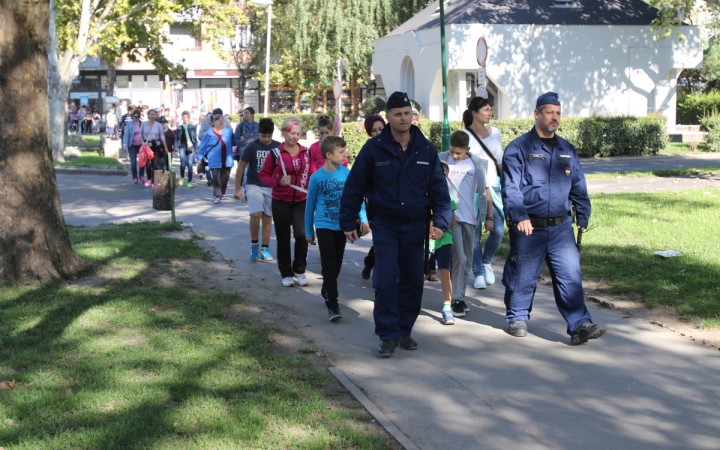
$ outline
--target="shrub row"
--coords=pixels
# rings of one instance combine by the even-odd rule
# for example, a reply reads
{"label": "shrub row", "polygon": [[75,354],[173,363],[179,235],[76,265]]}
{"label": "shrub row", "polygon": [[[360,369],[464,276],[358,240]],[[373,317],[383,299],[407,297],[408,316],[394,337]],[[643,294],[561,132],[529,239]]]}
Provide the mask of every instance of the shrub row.
{"label": "shrub row", "polygon": [[[668,140],[666,129],[666,117],[659,115],[650,115],[646,117],[631,117],[625,116],[613,117],[569,118],[562,119],[558,134],[575,146],[581,157],[606,156],[636,156],[656,154],[666,147]],[[503,149],[514,139],[532,128],[534,124],[534,118],[520,119],[496,120],[490,124],[498,128],[501,134]],[[367,140],[367,135],[361,122],[342,123],[343,136],[348,144],[348,156],[351,162]],[[441,149],[442,123],[421,118],[419,127],[425,136],[439,149]],[[317,121],[322,114],[299,114],[307,129],[315,129]],[[269,114],[278,128],[290,114]],[[451,131],[463,129],[462,123],[458,121],[450,121]],[[720,118],[717,122],[718,141],[720,146]],[[239,121],[239,116],[233,116],[233,121]]]}
{"label": "shrub row", "polygon": [[[666,147],[668,140],[666,129],[666,117],[659,115],[652,115],[645,117],[611,117],[567,118],[563,119],[557,133],[575,146],[580,156],[584,157],[603,156],[635,156],[655,154]],[[530,130],[534,125],[534,118],[520,119],[496,120],[490,124],[499,129],[504,149],[514,139]],[[440,149],[442,138],[442,123],[428,120],[421,120],[419,128],[436,147]],[[451,132],[464,128],[461,122],[450,121]]]}

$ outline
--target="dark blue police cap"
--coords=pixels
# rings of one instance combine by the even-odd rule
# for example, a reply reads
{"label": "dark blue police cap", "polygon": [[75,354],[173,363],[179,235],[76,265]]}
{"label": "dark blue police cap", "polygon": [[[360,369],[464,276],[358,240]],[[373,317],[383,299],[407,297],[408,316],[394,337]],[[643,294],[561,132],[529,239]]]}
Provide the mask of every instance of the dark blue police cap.
{"label": "dark blue police cap", "polygon": [[411,107],[411,104],[407,95],[407,93],[396,91],[389,97],[386,106],[386,111],[390,111],[391,109],[396,108]]}
{"label": "dark blue police cap", "polygon": [[547,92],[538,97],[536,104],[536,109],[541,106],[549,104],[552,105],[561,106],[559,101],[559,97],[557,93],[551,92]]}

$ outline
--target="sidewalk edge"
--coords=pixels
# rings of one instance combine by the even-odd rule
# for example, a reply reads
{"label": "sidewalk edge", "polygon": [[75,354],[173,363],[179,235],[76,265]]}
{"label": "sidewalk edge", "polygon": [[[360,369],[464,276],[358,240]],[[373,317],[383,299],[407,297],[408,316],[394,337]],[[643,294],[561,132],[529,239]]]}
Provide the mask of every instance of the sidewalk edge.
{"label": "sidewalk edge", "polygon": [[337,367],[329,367],[328,369],[353,396],[363,405],[385,430],[389,433],[407,450],[419,450],[419,448],[404,434],[380,411],[378,407],[371,402]]}

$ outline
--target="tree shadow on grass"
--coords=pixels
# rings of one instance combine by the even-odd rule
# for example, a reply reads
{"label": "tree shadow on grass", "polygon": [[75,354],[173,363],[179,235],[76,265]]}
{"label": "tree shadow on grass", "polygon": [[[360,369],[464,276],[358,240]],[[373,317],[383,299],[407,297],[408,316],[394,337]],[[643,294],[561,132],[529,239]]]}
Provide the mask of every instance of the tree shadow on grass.
{"label": "tree shadow on grass", "polygon": [[[147,269],[120,279],[82,288],[71,288],[62,284],[4,286],[0,295],[0,341],[0,379],[16,379],[16,387],[0,395],[3,416],[11,421],[0,425],[0,442],[39,448],[77,448],[218,447],[274,447],[308,445],[373,448],[385,448],[384,438],[352,426],[353,414],[326,410],[327,398],[321,386],[329,376],[314,369],[306,358],[291,358],[272,351],[274,329],[253,323],[250,317],[225,321],[224,309],[239,302],[235,295],[172,287],[164,289],[149,276],[157,272]],[[171,241],[158,235],[165,224],[72,230],[73,240],[99,270],[121,261],[144,268],[164,255],[170,259],[187,253],[202,256],[204,252],[179,240]],[[139,238],[121,238],[129,232],[143,235]],[[173,245],[165,249],[152,248],[166,244]]]}

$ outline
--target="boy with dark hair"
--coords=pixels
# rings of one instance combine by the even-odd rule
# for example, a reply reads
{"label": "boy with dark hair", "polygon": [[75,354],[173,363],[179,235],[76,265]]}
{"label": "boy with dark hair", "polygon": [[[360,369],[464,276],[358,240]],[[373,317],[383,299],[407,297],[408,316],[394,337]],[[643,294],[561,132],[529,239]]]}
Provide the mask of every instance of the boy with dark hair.
{"label": "boy with dark hair", "polygon": [[[451,227],[453,240],[452,251],[452,310],[455,317],[464,317],[470,309],[464,301],[466,286],[470,279],[475,231],[478,215],[483,221],[488,210],[485,177],[488,162],[470,153],[469,148],[469,137],[464,131],[456,131],[451,135],[449,152],[444,152],[439,155],[440,159],[449,165],[449,173],[447,177],[450,195],[457,205],[455,213],[455,223]],[[477,205],[474,198],[478,195]]]}
{"label": "boy with dark hair", "polygon": [[[317,227],[316,231],[321,258],[321,262],[323,281],[321,295],[325,301],[330,321],[337,321],[342,317],[339,309],[337,281],[341,269],[346,241],[346,237],[339,224],[340,201],[345,183],[350,171],[343,163],[347,154],[345,141],[342,137],[330,135],[321,142],[321,151],[326,163],[310,177],[305,212],[305,226],[307,242],[311,245],[315,245],[315,235],[313,226]],[[363,235],[370,231],[363,203],[360,213],[360,234]]]}
{"label": "boy with dark hair", "polygon": [[[240,156],[239,165],[236,174],[235,199],[247,198],[250,217],[251,249],[250,261],[274,261],[269,249],[269,244],[272,228],[272,188],[266,186],[259,180],[258,175],[265,159],[270,152],[279,147],[280,143],[272,139],[274,124],[271,118],[264,118],[259,121],[258,128],[259,139],[251,142],[246,146]],[[242,187],[246,167],[247,171],[246,186],[247,192],[243,192]],[[259,247],[259,235],[262,220],[262,248]]]}

